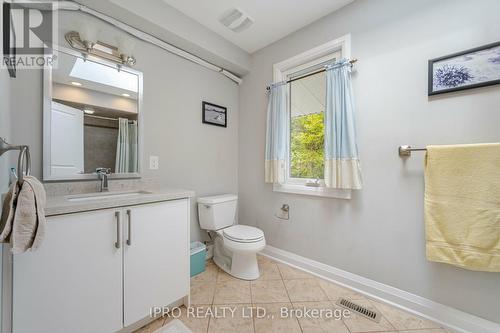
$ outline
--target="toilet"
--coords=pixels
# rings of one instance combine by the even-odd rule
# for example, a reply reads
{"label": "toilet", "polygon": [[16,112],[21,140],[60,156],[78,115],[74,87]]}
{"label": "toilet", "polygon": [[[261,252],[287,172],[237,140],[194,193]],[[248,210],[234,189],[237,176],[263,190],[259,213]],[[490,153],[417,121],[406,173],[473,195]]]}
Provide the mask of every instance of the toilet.
{"label": "toilet", "polygon": [[253,280],[258,279],[260,275],[257,260],[257,253],[265,248],[266,243],[263,231],[257,228],[249,226],[236,224],[235,217],[238,197],[233,194],[225,194],[216,196],[202,197],[198,198],[198,210],[200,227],[210,233],[214,238],[215,247],[213,259],[216,265],[229,274],[237,278],[248,280]]}

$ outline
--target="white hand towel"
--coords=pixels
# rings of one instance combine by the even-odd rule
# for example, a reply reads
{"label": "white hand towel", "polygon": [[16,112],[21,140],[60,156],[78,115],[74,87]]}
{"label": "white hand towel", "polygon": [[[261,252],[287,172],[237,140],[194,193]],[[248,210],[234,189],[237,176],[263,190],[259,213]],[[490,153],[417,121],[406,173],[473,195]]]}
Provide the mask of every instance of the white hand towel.
{"label": "white hand towel", "polygon": [[35,250],[40,246],[45,234],[45,215],[44,210],[46,202],[46,195],[42,184],[35,178],[31,176],[25,176],[23,184],[17,198],[17,203],[15,206],[15,212],[12,227],[11,244],[12,242],[12,252],[16,254],[25,252],[30,249]]}
{"label": "white hand towel", "polygon": [[0,238],[0,242],[8,242],[11,234],[12,228],[12,224],[14,216],[15,210],[15,199],[18,197],[19,187],[17,183],[12,184],[9,190],[5,195],[0,222],[0,231],[1,229]]}

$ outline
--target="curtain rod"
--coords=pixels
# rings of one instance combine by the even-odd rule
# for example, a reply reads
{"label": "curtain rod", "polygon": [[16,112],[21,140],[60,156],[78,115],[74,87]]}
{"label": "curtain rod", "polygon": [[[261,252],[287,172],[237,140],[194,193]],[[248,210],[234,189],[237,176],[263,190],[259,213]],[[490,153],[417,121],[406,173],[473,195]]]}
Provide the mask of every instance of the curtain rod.
{"label": "curtain rod", "polygon": [[[301,79],[326,71],[326,68],[322,68],[322,69],[314,71],[310,73],[304,74],[304,75],[292,78],[284,82],[286,83],[290,83],[295,81]],[[357,59],[353,59],[349,61],[349,63],[351,66],[358,61]],[[266,91],[268,91],[270,90],[270,86],[266,86]]]}
{"label": "curtain rod", "polygon": [[[99,119],[114,121],[118,121],[120,119],[118,118],[113,118],[109,117],[101,116],[86,114],[83,116],[87,117]],[[132,120],[126,119],[130,122],[128,123],[133,122],[136,120]]]}
{"label": "curtain rod", "polygon": [[[55,7],[57,10],[76,11],[80,11],[88,14],[100,19],[129,34],[141,40],[157,46],[166,51],[216,72],[220,73],[233,81],[239,85],[242,83],[242,79],[234,74],[221,67],[215,65],[197,56],[172,45],[152,35],[102,13],[73,1],[55,1]],[[25,5],[26,7],[31,8],[44,9],[40,4],[30,3]]]}

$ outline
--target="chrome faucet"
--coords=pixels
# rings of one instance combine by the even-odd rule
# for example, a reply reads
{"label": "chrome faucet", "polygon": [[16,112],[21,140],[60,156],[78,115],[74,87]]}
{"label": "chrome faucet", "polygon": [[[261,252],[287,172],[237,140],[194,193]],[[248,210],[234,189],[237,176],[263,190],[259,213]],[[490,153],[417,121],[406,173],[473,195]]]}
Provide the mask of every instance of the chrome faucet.
{"label": "chrome faucet", "polygon": [[96,173],[101,181],[100,192],[108,191],[108,177],[111,173],[111,169],[109,168],[104,168],[100,167],[102,168],[96,168]]}

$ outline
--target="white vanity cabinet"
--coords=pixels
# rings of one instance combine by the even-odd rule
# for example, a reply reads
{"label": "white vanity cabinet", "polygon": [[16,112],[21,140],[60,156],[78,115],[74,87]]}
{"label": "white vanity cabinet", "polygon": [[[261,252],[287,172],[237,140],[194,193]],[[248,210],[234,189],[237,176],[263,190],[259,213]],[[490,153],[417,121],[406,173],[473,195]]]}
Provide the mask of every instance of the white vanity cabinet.
{"label": "white vanity cabinet", "polygon": [[124,258],[124,324],[127,326],[149,315],[151,306],[165,306],[189,294],[189,280],[188,207],[186,200],[178,200],[158,204],[154,204],[126,209],[124,221],[125,225]]}
{"label": "white vanity cabinet", "polygon": [[109,333],[116,332],[148,316],[151,306],[166,306],[189,295],[189,209],[188,198],[157,203],[48,217],[47,222],[46,238],[39,250],[13,256],[12,333],[48,332],[53,333]]}

